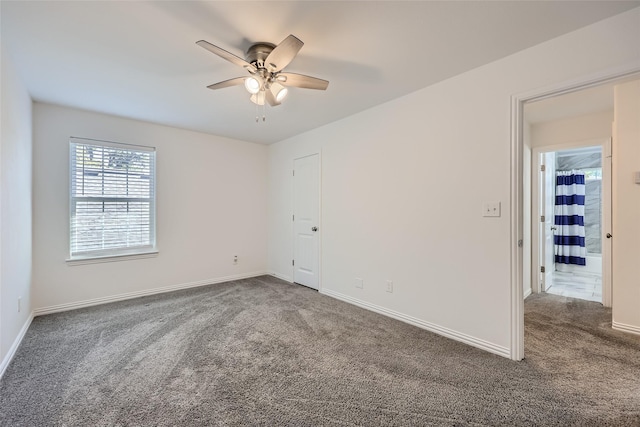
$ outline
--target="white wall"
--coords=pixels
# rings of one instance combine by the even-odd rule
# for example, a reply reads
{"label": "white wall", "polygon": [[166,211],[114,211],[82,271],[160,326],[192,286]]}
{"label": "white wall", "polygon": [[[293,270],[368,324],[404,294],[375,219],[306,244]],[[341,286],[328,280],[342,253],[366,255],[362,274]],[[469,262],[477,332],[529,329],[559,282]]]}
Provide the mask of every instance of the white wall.
{"label": "white wall", "polygon": [[[640,63],[637,41],[640,37],[640,9],[636,9],[434,85],[404,97],[269,147],[269,269],[284,277],[291,277],[292,240],[291,223],[291,164],[296,156],[322,150],[321,291],[396,317],[505,356],[516,346],[511,343],[510,222],[510,96],[618,67]],[[482,201],[502,201],[501,218],[482,218]],[[385,280],[394,280],[394,293],[385,292]],[[354,277],[364,278],[364,289],[355,289]]]}
{"label": "white wall", "polygon": [[613,327],[640,334],[640,260],[638,247],[640,240],[640,184],[635,184],[635,174],[640,171],[640,80],[615,86],[615,135],[612,154],[613,168],[613,260]]}
{"label": "white wall", "polygon": [[[209,283],[226,279],[262,274],[266,271],[267,148],[261,145],[127,119],[40,103],[34,103],[34,305],[37,314],[51,309],[69,308],[88,301],[99,302],[118,296],[147,293],[159,288],[183,285]],[[69,221],[68,158],[70,136],[82,137],[157,147],[157,241],[159,255],[153,258],[84,265],[69,265],[65,262],[69,251]],[[239,255],[239,264],[234,266],[231,261],[234,255]]]}
{"label": "white wall", "polygon": [[531,147],[541,147],[588,140],[600,139],[605,140],[611,137],[612,122],[614,118],[614,112],[612,110],[551,121],[531,124]]}
{"label": "white wall", "polygon": [[[31,308],[31,277],[32,231],[31,213],[32,201],[32,100],[15,69],[7,52],[3,46],[1,56],[1,108],[0,185],[0,375],[8,362],[24,328],[30,320]],[[18,312],[18,298],[21,298],[21,311]]]}

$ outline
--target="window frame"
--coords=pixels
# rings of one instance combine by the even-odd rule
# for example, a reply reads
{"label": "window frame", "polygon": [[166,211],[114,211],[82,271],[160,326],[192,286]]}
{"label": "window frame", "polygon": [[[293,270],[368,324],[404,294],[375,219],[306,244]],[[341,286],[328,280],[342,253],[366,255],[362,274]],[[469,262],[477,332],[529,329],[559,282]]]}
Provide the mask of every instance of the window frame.
{"label": "window frame", "polygon": [[[121,143],[87,138],[69,137],[69,180],[68,184],[69,202],[68,256],[66,262],[70,264],[82,264],[98,262],[105,262],[152,257],[158,254],[157,244],[156,201],[157,188],[156,171],[157,159],[155,147]],[[105,148],[112,148],[137,153],[150,153],[150,196],[137,198],[108,195],[96,196],[74,196],[74,175],[77,170],[74,158],[76,152],[75,148],[79,145],[94,146]],[[74,221],[76,210],[76,206],[79,201],[93,201],[108,202],[149,202],[149,244],[137,246],[122,246],[110,248],[73,252],[73,243]],[[104,182],[102,186],[104,194]]]}

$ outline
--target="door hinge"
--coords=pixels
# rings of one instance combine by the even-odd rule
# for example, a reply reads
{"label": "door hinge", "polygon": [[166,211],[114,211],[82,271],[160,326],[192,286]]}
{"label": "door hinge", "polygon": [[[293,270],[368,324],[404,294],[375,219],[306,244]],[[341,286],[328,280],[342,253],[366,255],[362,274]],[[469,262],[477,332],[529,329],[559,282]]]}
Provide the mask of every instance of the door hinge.
{"label": "door hinge", "polygon": [[543,215],[541,215],[540,220],[541,222],[545,222],[545,216]]}
{"label": "door hinge", "polygon": [[292,173],[293,176],[295,176],[295,170],[293,170]]}
{"label": "door hinge", "polygon": [[540,268],[540,272],[543,273],[545,273],[545,266],[541,266]]}
{"label": "door hinge", "polygon": [[295,266],[295,262],[296,261],[292,260],[292,266]]}
{"label": "door hinge", "polygon": [[546,166],[544,164],[540,166],[540,169],[543,173],[546,169]]}
{"label": "door hinge", "polygon": [[292,215],[292,221],[295,221],[295,215]]}

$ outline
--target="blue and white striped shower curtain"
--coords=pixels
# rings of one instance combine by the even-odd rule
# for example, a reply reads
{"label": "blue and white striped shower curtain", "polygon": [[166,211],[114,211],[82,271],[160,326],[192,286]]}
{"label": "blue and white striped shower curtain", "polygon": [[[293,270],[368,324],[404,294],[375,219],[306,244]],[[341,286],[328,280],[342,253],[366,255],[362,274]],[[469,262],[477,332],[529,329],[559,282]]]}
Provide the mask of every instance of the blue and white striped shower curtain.
{"label": "blue and white striped shower curtain", "polygon": [[584,224],[585,202],[585,173],[576,169],[571,171],[557,171],[556,184],[555,211],[555,220],[556,232],[554,237],[555,249],[555,263],[586,265],[585,229]]}

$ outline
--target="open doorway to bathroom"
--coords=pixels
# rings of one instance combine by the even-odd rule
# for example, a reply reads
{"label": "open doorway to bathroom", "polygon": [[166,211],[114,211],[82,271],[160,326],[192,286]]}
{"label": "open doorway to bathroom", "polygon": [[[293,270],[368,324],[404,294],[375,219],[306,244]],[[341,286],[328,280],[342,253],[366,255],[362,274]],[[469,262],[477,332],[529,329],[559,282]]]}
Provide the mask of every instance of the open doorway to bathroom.
{"label": "open doorway to bathroom", "polygon": [[[611,329],[640,334],[637,306],[632,303],[639,275],[640,263],[633,259],[638,239],[632,224],[637,224],[638,199],[629,196],[637,191],[640,178],[636,179],[638,152],[638,102],[640,90],[640,70],[637,66],[605,76],[555,86],[512,97],[512,170],[517,171],[512,176],[512,212],[518,214],[512,224],[512,312],[511,358],[519,361],[525,356],[525,320],[528,301],[534,303],[562,305],[576,315],[584,308],[597,308],[598,303],[544,293],[529,298],[532,293],[541,292],[542,275],[540,268],[545,265],[538,248],[545,242],[538,237],[540,228],[538,159],[540,153],[563,151],[595,145],[603,146],[602,188],[603,198],[610,206],[602,205],[602,302],[601,313],[611,313]],[[600,325],[603,329],[609,327],[606,321]],[[610,179],[606,182],[607,168]]]}
{"label": "open doorway to bathroom", "polygon": [[530,162],[531,267],[530,292],[542,292],[597,302],[611,307],[611,241],[607,238],[611,231],[611,139],[613,116],[613,85],[603,85],[525,105],[525,146],[531,149],[528,159],[525,152],[525,160]]}
{"label": "open doorway to bathroom", "polygon": [[540,258],[545,261],[541,266],[540,291],[562,296],[603,303],[603,204],[603,150],[607,144],[538,153],[540,167],[539,206],[541,212],[540,239],[545,243],[540,245]]}

